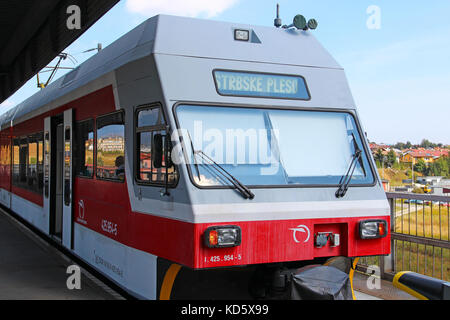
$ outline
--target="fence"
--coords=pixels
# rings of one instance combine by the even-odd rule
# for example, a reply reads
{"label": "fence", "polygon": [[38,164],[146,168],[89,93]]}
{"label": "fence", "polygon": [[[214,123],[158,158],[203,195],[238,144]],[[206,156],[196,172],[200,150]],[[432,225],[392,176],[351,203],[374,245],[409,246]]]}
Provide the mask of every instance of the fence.
{"label": "fence", "polygon": [[384,257],[375,257],[361,258],[358,268],[365,270],[368,266],[375,265],[379,267],[383,278],[391,280],[394,274],[401,271],[411,271],[448,281],[450,281],[450,196],[441,196],[418,194],[394,193],[386,193],[391,207],[391,255]]}

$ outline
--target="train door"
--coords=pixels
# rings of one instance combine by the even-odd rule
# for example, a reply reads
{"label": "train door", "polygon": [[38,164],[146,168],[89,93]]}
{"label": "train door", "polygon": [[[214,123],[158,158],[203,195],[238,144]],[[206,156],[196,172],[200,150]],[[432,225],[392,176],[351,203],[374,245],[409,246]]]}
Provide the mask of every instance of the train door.
{"label": "train door", "polygon": [[73,184],[72,165],[72,132],[73,110],[66,110],[63,115],[48,117],[44,121],[44,211],[49,218],[49,234],[56,240],[60,242],[69,249],[73,249],[73,240],[72,189]]}
{"label": "train door", "polygon": [[63,142],[63,119],[62,114],[58,116],[48,117],[44,119],[44,173],[43,177],[44,181],[44,200],[43,202],[44,212],[47,216],[49,222],[48,227],[49,235],[53,237],[53,239],[61,243],[63,230],[62,226],[63,216],[62,198],[63,190],[62,184]]}
{"label": "train door", "polygon": [[54,193],[51,192],[51,177],[52,163],[51,159],[52,155],[51,149],[52,141],[52,121],[51,117],[44,118],[44,157],[43,192],[43,207],[45,215],[48,217],[48,229],[47,231],[49,235],[54,234],[54,225],[52,217],[52,202],[53,204],[52,198],[54,197]]}
{"label": "train door", "polygon": [[71,109],[64,112],[63,131],[63,144],[62,179],[62,187],[63,191],[62,204],[62,226],[63,230],[62,237],[62,242],[64,246],[70,249],[73,249],[73,215],[72,204],[73,194],[73,181],[72,158],[73,115],[73,110]]}
{"label": "train door", "polygon": [[53,224],[53,235],[60,241],[62,241],[62,237],[63,203],[63,170],[64,152],[63,137],[64,131],[64,127],[62,123],[56,125],[55,146],[54,150],[55,152],[54,167],[55,167],[53,180],[54,182],[54,201]]}

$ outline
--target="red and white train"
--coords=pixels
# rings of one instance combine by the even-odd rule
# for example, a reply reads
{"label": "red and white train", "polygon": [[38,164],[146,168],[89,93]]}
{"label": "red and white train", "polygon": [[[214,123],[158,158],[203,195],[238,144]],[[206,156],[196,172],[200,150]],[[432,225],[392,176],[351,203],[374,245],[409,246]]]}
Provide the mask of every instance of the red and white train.
{"label": "red and white train", "polygon": [[1,203],[79,257],[134,296],[149,299],[184,298],[270,298],[270,286],[264,280],[278,270],[324,261],[331,257],[342,256],[347,258],[390,254],[390,227],[389,206],[373,161],[343,69],[308,31],[291,28],[273,28],[159,15],[148,20],[67,74],[0,117],[0,199]]}

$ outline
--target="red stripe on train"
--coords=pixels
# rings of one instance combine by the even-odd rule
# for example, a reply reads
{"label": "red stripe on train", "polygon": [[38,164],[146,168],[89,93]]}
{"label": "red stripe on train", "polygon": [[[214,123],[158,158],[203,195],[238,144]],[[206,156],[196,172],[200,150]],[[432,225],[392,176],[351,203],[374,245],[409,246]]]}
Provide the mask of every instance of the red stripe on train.
{"label": "red stripe on train", "polygon": [[[360,220],[373,219],[383,219],[389,221],[389,217],[371,217],[295,220],[209,223],[196,224],[140,213],[128,213],[127,224],[117,224],[112,212],[102,211],[106,214],[104,219],[84,213],[84,222],[77,217],[77,222],[97,232],[121,242],[126,245],[192,268],[205,268],[306,260],[310,260],[320,257],[345,256],[355,257],[359,256],[382,255],[390,253],[390,236],[381,239],[369,240],[359,239],[358,228]],[[240,227],[242,231],[242,242],[240,246],[232,248],[207,248],[203,243],[203,234],[208,227],[219,225],[235,225]],[[314,246],[314,235],[319,232],[329,232],[340,235],[340,246],[333,247],[329,244],[321,249]],[[294,235],[296,229],[303,229],[308,231],[298,233]]]}

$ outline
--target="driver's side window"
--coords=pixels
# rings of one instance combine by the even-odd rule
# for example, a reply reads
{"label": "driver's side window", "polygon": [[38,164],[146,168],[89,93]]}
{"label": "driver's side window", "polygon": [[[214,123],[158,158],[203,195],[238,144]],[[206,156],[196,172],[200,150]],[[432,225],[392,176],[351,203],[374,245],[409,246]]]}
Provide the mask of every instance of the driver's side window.
{"label": "driver's side window", "polygon": [[[166,174],[168,174],[168,184],[175,184],[177,173],[174,164],[166,169],[165,149],[167,145],[166,139],[171,137],[167,137],[166,128],[166,122],[162,111],[160,105],[154,105],[146,107],[138,108],[135,115],[136,119],[136,168],[136,180],[141,183],[163,185],[166,180]],[[155,158],[158,154],[162,154],[162,162]],[[154,144],[158,139],[162,139],[162,143]],[[158,146],[163,148],[157,151]]]}

